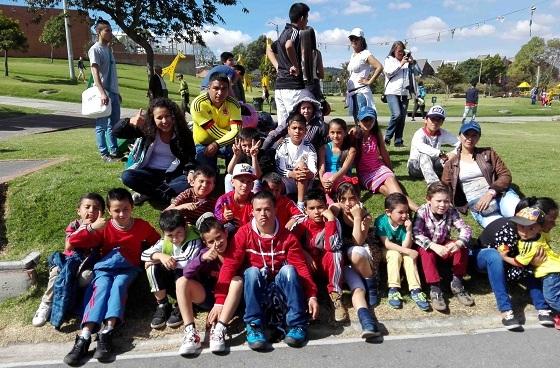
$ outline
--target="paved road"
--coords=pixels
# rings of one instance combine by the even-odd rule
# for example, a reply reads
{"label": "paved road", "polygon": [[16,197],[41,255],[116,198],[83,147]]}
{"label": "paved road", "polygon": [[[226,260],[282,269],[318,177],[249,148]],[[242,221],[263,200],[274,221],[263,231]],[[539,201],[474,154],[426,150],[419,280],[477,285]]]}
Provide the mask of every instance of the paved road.
{"label": "paved road", "polygon": [[[421,367],[450,367],[454,368],[503,367],[537,367],[541,368],[558,367],[560,331],[539,327],[520,333],[501,331],[482,331],[472,334],[442,334],[388,337],[381,343],[370,344],[357,339],[329,339],[314,341],[302,349],[293,349],[281,344],[275,345],[274,350],[264,353],[252,352],[243,347],[235,350],[224,356],[217,356],[205,351],[200,356],[189,359],[178,356],[173,352],[120,355],[113,366],[136,368],[151,368],[155,366],[170,367],[226,367],[230,368],[243,367],[303,367],[307,368],[342,367],[374,367],[378,368]],[[53,356],[47,353],[42,359],[35,361],[28,360],[23,356],[19,363],[0,363],[0,367],[34,367],[57,366],[64,367],[59,358],[52,360]],[[107,366],[92,360],[85,365],[96,367]]]}

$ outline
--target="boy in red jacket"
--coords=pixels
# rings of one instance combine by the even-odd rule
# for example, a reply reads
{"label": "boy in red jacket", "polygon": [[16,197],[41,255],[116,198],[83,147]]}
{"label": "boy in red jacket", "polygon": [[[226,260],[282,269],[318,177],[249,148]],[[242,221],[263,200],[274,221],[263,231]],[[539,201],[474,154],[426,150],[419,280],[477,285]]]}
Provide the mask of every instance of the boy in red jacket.
{"label": "boy in red jacket", "polygon": [[248,346],[254,350],[262,350],[267,348],[267,341],[264,335],[265,311],[263,305],[271,288],[276,288],[287,310],[286,317],[287,332],[284,341],[290,346],[301,347],[307,339],[308,318],[306,314],[305,299],[310,315],[314,320],[318,315],[317,290],[310,273],[300,244],[295,236],[280,226],[275,213],[275,198],[268,190],[255,194],[252,201],[253,211],[253,220],[239,229],[235,235],[231,248],[224,260],[215,290],[216,304],[223,304],[231,280],[240,270],[243,265],[249,265],[244,271],[244,297],[246,306],[244,320],[246,324]]}
{"label": "boy in red jacket", "polygon": [[263,189],[270,191],[273,195],[275,199],[275,206],[277,219],[280,223],[280,226],[291,229],[296,222],[304,216],[302,212],[290,198],[284,194],[285,190],[282,178],[277,172],[271,172],[266,174],[262,177]]}

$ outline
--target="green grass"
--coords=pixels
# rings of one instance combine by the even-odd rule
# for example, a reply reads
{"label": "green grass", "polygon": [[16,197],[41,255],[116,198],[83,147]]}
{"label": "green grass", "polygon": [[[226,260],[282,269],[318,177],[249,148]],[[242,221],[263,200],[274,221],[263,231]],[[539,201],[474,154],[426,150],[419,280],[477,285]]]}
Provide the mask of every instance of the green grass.
{"label": "green grass", "polygon": [[0,119],[10,118],[33,114],[44,114],[49,112],[47,110],[31,108],[26,108],[10,105],[4,105],[0,104]]}

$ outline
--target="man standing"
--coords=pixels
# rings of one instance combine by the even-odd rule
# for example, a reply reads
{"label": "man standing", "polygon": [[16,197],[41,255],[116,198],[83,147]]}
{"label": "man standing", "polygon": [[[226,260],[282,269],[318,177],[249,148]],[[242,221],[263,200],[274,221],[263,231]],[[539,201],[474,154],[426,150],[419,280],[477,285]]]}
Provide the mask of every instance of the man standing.
{"label": "man standing", "polygon": [[165,82],[161,75],[162,73],[162,66],[154,66],[154,73],[150,79],[149,84],[149,88],[148,95],[151,100],[162,97],[168,98],[168,90]]}
{"label": "man standing", "polygon": [[317,289],[307,266],[301,245],[295,236],[279,225],[276,217],[274,196],[269,191],[262,191],[253,196],[253,220],[240,228],[236,234],[221,269],[216,287],[216,304],[223,304],[228,290],[228,286],[232,279],[244,266],[249,266],[243,270],[244,278],[244,297],[246,306],[244,320],[246,324],[248,346],[254,350],[262,350],[267,348],[267,341],[264,334],[266,302],[278,297],[287,310],[285,318],[287,329],[284,341],[290,346],[301,347],[307,339],[308,318],[306,308],[314,319],[318,316]]}
{"label": "man standing", "polygon": [[471,85],[466,92],[466,100],[464,112],[461,123],[464,124],[467,116],[471,115],[471,120],[475,120],[477,110],[478,100],[479,94],[478,96],[478,91],[476,88],[477,83],[474,79],[471,83]]}
{"label": "man standing", "polygon": [[[290,8],[289,13],[290,23],[287,23],[284,29],[277,40],[273,42],[271,47],[267,47],[266,54],[270,61],[277,71],[277,75],[275,87],[275,99],[277,111],[279,129],[283,129],[286,124],[286,120],[294,105],[300,98],[305,96],[314,98],[312,94],[305,87],[301,71],[301,52],[299,36],[299,31],[303,29],[307,26],[310,8],[305,3],[294,3]],[[270,145],[265,141],[264,148]]]}
{"label": "man standing", "polygon": [[117,141],[112,132],[112,127],[120,120],[120,104],[122,99],[119,93],[118,82],[116,70],[116,63],[111,50],[109,46],[113,36],[111,26],[108,21],[101,19],[97,21],[95,28],[98,41],[88,50],[88,56],[90,61],[94,84],[98,89],[101,96],[101,102],[105,105],[111,104],[111,114],[109,117],[97,118],[95,123],[96,139],[97,146],[102,158],[106,162],[112,162],[113,159],[117,159]]}
{"label": "man standing", "polygon": [[184,113],[190,113],[190,104],[189,106],[190,97],[188,85],[187,81],[184,78],[183,74],[178,74],[178,78],[180,82],[179,93],[180,94],[182,103],[181,104],[183,112]]}
{"label": "man standing", "polygon": [[193,100],[190,109],[193,121],[193,137],[196,148],[196,161],[201,165],[207,165],[217,170],[217,155],[222,154],[228,162],[233,154],[231,146],[234,140],[241,128],[242,123],[240,106],[239,102],[229,95],[230,87],[230,82],[227,76],[221,73],[214,73],[209,78],[208,90],[202,93]]}

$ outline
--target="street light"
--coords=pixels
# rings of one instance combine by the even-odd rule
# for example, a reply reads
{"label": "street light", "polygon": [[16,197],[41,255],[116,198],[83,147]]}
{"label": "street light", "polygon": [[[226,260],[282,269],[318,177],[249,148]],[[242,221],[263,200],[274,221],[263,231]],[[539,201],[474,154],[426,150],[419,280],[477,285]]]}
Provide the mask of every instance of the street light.
{"label": "street light", "polygon": [[275,26],[276,33],[277,35],[277,39],[279,36],[279,26],[278,24],[271,21],[269,21],[268,24]]}

